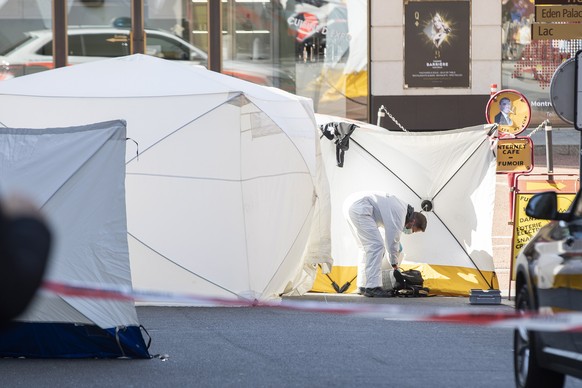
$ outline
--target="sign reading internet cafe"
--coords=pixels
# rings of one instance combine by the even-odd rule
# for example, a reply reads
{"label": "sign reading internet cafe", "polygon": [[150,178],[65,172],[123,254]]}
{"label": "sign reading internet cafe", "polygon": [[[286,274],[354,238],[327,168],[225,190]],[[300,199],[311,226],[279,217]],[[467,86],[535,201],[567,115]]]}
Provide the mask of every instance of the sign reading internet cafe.
{"label": "sign reading internet cafe", "polygon": [[530,137],[513,137],[511,138],[502,138],[498,139],[497,152],[497,173],[523,173],[532,171],[534,166],[533,155],[533,144]]}

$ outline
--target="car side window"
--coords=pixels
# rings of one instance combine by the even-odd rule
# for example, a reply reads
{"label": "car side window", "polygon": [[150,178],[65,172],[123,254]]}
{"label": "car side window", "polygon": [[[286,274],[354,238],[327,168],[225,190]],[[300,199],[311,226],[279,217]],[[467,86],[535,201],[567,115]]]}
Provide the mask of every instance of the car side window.
{"label": "car side window", "polygon": [[69,35],[68,38],[68,55],[73,56],[84,56],[84,54],[81,36],[79,35]]}
{"label": "car side window", "polygon": [[100,33],[102,34],[86,34],[82,36],[82,44],[84,48],[84,55],[91,57],[115,57],[124,56],[129,54],[129,39],[128,35],[122,33],[108,34]]}
{"label": "car side window", "polygon": [[[124,34],[77,34],[68,36],[68,55],[73,56],[106,57],[115,57],[124,56],[129,54],[129,49],[128,36]],[[52,46],[52,40],[37,51],[37,54],[51,56],[53,55]]]}
{"label": "car side window", "polygon": [[51,40],[40,48],[37,52],[37,54],[42,55],[51,56],[53,55],[52,48],[53,43],[52,40]]}
{"label": "car side window", "polygon": [[[68,55],[75,56],[84,56],[81,40],[81,35],[68,35]],[[40,55],[53,56],[53,41],[51,40],[40,48],[36,53]]]}
{"label": "car side window", "polygon": [[176,41],[174,41],[162,36],[146,35],[146,54],[166,59],[175,60],[190,60],[190,50],[185,46]]}
{"label": "car side window", "polygon": [[30,40],[35,39],[29,36],[26,36],[26,37],[19,41],[18,41],[14,44],[10,45],[7,47],[2,51],[0,51],[0,56],[4,56],[8,55],[20,47],[28,43]]}

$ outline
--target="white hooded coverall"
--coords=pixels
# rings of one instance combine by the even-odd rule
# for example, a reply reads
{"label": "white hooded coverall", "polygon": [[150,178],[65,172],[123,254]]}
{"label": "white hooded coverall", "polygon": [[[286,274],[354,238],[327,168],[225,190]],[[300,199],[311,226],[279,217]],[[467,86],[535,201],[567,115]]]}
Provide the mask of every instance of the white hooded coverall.
{"label": "white hooded coverall", "polygon": [[[382,287],[382,260],[386,249],[388,251],[390,265],[399,264],[400,239],[406,220],[408,204],[394,196],[384,193],[369,193],[358,193],[351,196],[344,202],[344,212],[358,246],[358,265],[357,286],[365,288]],[[384,242],[380,232],[379,227],[384,229]]]}

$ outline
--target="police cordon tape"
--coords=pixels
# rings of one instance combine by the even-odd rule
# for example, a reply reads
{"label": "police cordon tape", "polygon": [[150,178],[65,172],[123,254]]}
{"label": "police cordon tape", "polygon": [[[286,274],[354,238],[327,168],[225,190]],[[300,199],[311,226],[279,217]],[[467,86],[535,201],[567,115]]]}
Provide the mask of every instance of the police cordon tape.
{"label": "police cordon tape", "polygon": [[574,312],[544,313],[526,312],[514,310],[502,310],[480,306],[479,308],[457,308],[420,306],[407,306],[388,304],[349,303],[287,300],[274,302],[243,299],[234,299],[207,297],[196,295],[134,290],[130,287],[99,284],[95,285],[66,282],[45,281],[40,289],[44,292],[61,296],[140,302],[156,302],[173,304],[186,304],[197,307],[261,307],[277,309],[359,316],[389,320],[431,322],[435,322],[466,325],[478,325],[506,329],[521,329],[558,332],[567,331],[571,332],[582,331],[582,313]]}

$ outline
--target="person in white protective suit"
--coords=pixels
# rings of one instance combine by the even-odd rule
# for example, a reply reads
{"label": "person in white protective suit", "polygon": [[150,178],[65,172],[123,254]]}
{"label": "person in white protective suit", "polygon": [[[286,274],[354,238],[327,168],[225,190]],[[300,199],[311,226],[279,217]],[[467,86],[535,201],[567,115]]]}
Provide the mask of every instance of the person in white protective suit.
{"label": "person in white protective suit", "polygon": [[[401,248],[400,239],[402,233],[424,232],[427,225],[426,217],[419,212],[415,212],[413,207],[394,196],[386,193],[368,192],[352,194],[344,203],[344,212],[353,234],[359,251],[358,260],[357,286],[360,293],[368,297],[393,297],[392,291],[382,288],[382,260],[386,251],[388,251],[390,263],[394,269],[398,269],[402,255],[400,253]],[[379,229],[384,228],[384,240]]]}

